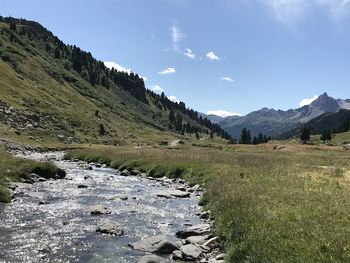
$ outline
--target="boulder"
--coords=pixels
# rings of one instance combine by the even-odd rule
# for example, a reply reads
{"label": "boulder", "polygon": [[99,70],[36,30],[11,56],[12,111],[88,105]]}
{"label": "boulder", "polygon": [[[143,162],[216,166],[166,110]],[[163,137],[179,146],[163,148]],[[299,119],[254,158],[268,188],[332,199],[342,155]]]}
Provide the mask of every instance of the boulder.
{"label": "boulder", "polygon": [[209,249],[213,248],[217,246],[217,242],[216,242],[218,239],[218,237],[214,237],[210,239],[203,244],[203,247],[207,249]]}
{"label": "boulder", "polygon": [[200,256],[202,254],[202,250],[197,246],[193,244],[188,244],[180,247],[180,251],[181,251],[185,259],[186,258],[188,260],[197,260]]}
{"label": "boulder", "polygon": [[155,255],[147,255],[145,256],[144,256],[137,261],[137,263],[164,263],[169,262],[163,258],[160,257]]}
{"label": "boulder", "polygon": [[122,173],[121,171],[119,175],[122,176],[130,176],[130,174],[128,170],[123,170]]}
{"label": "boulder", "polygon": [[97,205],[90,207],[90,213],[93,215],[107,214],[111,214],[111,212],[110,208],[107,207],[102,205]]}
{"label": "boulder", "polygon": [[124,232],[120,225],[116,222],[114,222],[110,220],[106,221],[104,221],[99,224],[96,230],[96,232],[118,236],[122,236]]}
{"label": "boulder", "polygon": [[129,246],[133,249],[145,252],[157,254],[171,254],[173,251],[178,250],[178,247],[164,236],[160,235],[156,235],[158,236],[154,236],[147,238],[146,238],[137,242],[129,244]]}
{"label": "boulder", "polygon": [[166,191],[162,191],[157,193],[156,195],[159,197],[169,198],[173,197],[182,198],[186,198],[190,197],[190,193],[186,191],[174,190],[168,190]]}
{"label": "boulder", "polygon": [[181,260],[183,259],[183,255],[181,251],[180,250],[177,250],[173,251],[172,255],[172,259],[175,260]]}
{"label": "boulder", "polygon": [[203,236],[193,236],[187,237],[185,241],[186,241],[187,244],[196,244],[201,245],[205,243],[210,237],[210,235],[205,235]]}
{"label": "boulder", "polygon": [[218,260],[224,260],[225,257],[225,253],[220,253],[222,254],[217,255],[215,259]]}
{"label": "boulder", "polygon": [[129,175],[136,176],[137,176],[141,174],[142,173],[137,170],[133,170],[129,172],[131,174]]}
{"label": "boulder", "polygon": [[176,236],[182,238],[186,238],[192,236],[196,236],[205,235],[210,233],[210,225],[208,224],[201,224],[197,225],[191,226],[184,230],[178,231],[176,234]]}

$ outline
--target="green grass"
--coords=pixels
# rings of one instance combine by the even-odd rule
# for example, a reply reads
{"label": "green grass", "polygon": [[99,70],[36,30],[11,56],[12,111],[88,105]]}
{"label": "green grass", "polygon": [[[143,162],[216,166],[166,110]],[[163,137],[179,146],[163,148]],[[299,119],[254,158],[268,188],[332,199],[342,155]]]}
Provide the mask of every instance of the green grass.
{"label": "green grass", "polygon": [[273,144],[253,146],[234,145],[225,147],[221,150],[214,147],[192,147],[184,145],[175,149],[163,148],[142,148],[93,146],[68,152],[67,158],[78,158],[89,161],[97,161],[109,164],[116,168],[136,168],[155,176],[184,177],[192,183],[201,183],[205,186],[206,192],[201,202],[211,211],[215,219],[215,230],[228,254],[226,262],[350,262],[350,174],[349,153],[344,152],[340,147],[312,146],[289,144],[283,150],[273,150]]}
{"label": "green grass", "polygon": [[30,179],[30,174],[34,173],[42,177],[47,179],[59,177],[62,178],[65,176],[65,171],[57,167],[53,164],[48,162],[39,162],[31,160],[16,158],[11,155],[5,151],[3,147],[0,147],[0,172],[1,170],[0,179],[0,202],[10,202],[10,195],[6,187],[7,184],[11,181],[19,181],[22,179]]}

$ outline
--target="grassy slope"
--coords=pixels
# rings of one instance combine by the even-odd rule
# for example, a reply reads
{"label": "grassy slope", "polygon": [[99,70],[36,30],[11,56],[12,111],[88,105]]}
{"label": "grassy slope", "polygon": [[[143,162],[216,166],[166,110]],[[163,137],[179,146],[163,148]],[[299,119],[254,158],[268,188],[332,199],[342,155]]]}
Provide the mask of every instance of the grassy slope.
{"label": "grassy slope", "polygon": [[[41,42],[16,34],[17,41],[11,42],[7,34],[0,34],[0,57],[6,58],[6,62],[0,59],[0,100],[8,104],[15,110],[19,110],[23,114],[35,114],[41,117],[40,128],[21,128],[21,136],[15,136],[16,127],[10,128],[5,122],[0,125],[0,132],[5,136],[26,142],[37,143],[45,143],[62,142],[58,135],[63,135],[73,138],[73,142],[81,142],[115,144],[145,144],[157,142],[164,139],[172,139],[178,135],[168,130],[168,116],[170,111],[156,107],[152,98],[148,97],[149,106],[131,96],[128,91],[115,87],[110,89],[97,85],[93,86],[73,70],[67,70],[64,66],[71,63],[65,59],[58,60],[47,53]],[[102,123],[107,131],[106,135],[101,137],[97,131]],[[183,119],[191,123],[196,124],[185,115]],[[8,28],[8,24],[0,23],[0,28]],[[95,116],[96,109],[100,113]],[[70,79],[69,83],[65,79]]]}
{"label": "grassy slope", "polygon": [[350,202],[350,173],[349,154],[336,147],[305,146],[289,144],[283,150],[273,150],[273,145],[245,146],[238,145],[223,147],[194,147],[187,144],[176,148],[148,148],[138,149],[127,147],[96,146],[71,151],[67,157],[104,162],[116,167],[138,168],[155,176],[183,176],[192,183],[205,183],[207,191],[203,200],[212,211],[215,218],[216,231],[228,253],[227,262],[346,262],[350,260]]}

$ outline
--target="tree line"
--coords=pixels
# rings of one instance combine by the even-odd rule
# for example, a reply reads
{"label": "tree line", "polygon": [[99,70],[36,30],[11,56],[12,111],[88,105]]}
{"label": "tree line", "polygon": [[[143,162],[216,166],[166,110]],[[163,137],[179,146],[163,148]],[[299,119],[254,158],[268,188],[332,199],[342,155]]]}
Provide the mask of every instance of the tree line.
{"label": "tree line", "polygon": [[252,138],[250,130],[244,127],[241,131],[241,135],[239,141],[240,144],[251,144],[256,145],[266,143],[272,139],[268,136],[264,135],[261,133],[257,134],[259,135]]}

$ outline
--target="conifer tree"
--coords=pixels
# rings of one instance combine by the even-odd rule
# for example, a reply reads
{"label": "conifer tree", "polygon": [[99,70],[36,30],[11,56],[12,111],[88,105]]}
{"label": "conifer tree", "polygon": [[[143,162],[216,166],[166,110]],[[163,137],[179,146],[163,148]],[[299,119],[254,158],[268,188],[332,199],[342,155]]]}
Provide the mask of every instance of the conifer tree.
{"label": "conifer tree", "polygon": [[305,144],[306,144],[307,141],[310,140],[310,136],[311,132],[309,128],[305,126],[304,126],[301,131],[300,138],[304,145]]}

